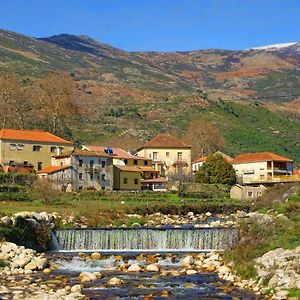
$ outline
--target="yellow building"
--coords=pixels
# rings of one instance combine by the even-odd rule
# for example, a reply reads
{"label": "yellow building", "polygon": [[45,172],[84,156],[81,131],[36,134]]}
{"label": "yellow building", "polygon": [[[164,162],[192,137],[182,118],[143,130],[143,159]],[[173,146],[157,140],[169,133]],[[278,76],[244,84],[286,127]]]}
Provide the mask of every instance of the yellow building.
{"label": "yellow building", "polygon": [[149,141],[143,146],[137,149],[137,155],[142,156],[148,158],[152,160],[156,170],[160,171],[162,176],[169,176],[183,174],[190,174],[191,170],[191,146],[187,145],[175,137],[169,134],[159,134]]}
{"label": "yellow building", "polygon": [[61,154],[65,151],[71,151],[73,148],[73,143],[47,132],[31,130],[2,129],[0,132],[0,165],[4,166],[17,164],[26,166],[32,164],[36,170],[41,170],[51,165],[51,161],[52,157]]}
{"label": "yellow building", "polygon": [[118,165],[114,165],[114,180],[113,182],[114,190],[137,190],[137,191],[141,190],[141,181],[142,177],[141,176],[142,170],[135,166]]}

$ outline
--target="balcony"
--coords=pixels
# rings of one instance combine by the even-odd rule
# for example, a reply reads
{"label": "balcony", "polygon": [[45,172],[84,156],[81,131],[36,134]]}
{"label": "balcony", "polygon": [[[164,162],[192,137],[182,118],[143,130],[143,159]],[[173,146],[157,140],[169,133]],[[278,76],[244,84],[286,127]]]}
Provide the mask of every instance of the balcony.
{"label": "balcony", "polygon": [[244,184],[258,184],[279,183],[296,182],[300,182],[300,174],[297,174],[293,175],[280,175],[268,176],[262,177],[264,178],[258,177],[248,178],[244,179],[243,177],[239,177],[238,180],[239,183]]}

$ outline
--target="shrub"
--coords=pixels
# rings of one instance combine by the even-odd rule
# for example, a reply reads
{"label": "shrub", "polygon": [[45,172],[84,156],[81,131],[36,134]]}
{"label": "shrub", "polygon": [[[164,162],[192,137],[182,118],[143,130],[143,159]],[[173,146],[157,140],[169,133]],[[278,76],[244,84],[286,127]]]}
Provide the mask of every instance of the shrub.
{"label": "shrub", "polygon": [[29,201],[31,200],[28,194],[26,193],[10,192],[6,192],[4,193],[0,193],[0,201]]}
{"label": "shrub", "polygon": [[44,202],[45,203],[49,203],[58,199],[62,196],[62,192],[55,188],[53,184],[49,181],[44,179],[39,179],[41,180],[37,180],[35,186],[34,186],[30,196],[31,196],[32,199],[36,200],[40,200]]}
{"label": "shrub", "polygon": [[222,184],[231,185],[235,184],[236,180],[236,173],[231,164],[226,161],[220,154],[213,154],[208,157],[206,161],[200,169],[195,175],[196,182],[202,183],[217,184]]}

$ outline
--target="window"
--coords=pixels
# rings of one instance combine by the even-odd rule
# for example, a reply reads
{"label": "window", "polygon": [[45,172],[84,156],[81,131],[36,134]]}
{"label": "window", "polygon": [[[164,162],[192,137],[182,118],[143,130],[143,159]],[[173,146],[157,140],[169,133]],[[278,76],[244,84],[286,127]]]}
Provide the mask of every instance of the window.
{"label": "window", "polygon": [[136,160],[134,160],[134,165],[138,165],[138,161]]}
{"label": "window", "polygon": [[64,148],[62,147],[58,147],[58,155],[62,154]]}
{"label": "window", "polygon": [[138,183],[139,182],[137,178],[134,179],[134,184],[137,185]]}
{"label": "window", "polygon": [[144,160],[144,165],[147,166],[148,165],[148,161],[146,160]]}
{"label": "window", "polygon": [[248,197],[253,197],[253,192],[249,191],[248,192]]}
{"label": "window", "polygon": [[101,180],[104,181],[106,180],[106,178],[105,174],[102,174],[101,176]]}
{"label": "window", "polygon": [[177,160],[182,160],[182,152],[178,152],[177,155]]}
{"label": "window", "polygon": [[83,180],[83,175],[84,174],[80,173],[78,175],[79,180]]}
{"label": "window", "polygon": [[10,144],[9,147],[9,149],[13,151],[17,149],[17,144]]}
{"label": "window", "polygon": [[14,161],[12,160],[9,161],[9,166],[13,166],[14,165]]}
{"label": "window", "polygon": [[83,166],[83,160],[80,159],[78,162],[80,168],[81,167]]}
{"label": "window", "polygon": [[90,160],[90,167],[91,169],[94,165],[94,161],[92,160]]}
{"label": "window", "polygon": [[18,151],[22,151],[24,148],[24,144],[19,144],[18,143],[17,148]]}
{"label": "window", "polygon": [[26,166],[28,166],[28,161],[24,161],[23,165]]}
{"label": "window", "polygon": [[35,152],[39,152],[41,150],[42,146],[38,145],[33,145],[33,151]]}
{"label": "window", "polygon": [[265,179],[265,175],[260,175],[260,179]]}
{"label": "window", "polygon": [[83,187],[81,186],[79,186],[78,190],[79,188],[79,191],[82,191]]}
{"label": "window", "polygon": [[153,160],[156,161],[157,161],[158,152],[153,152]]}
{"label": "window", "polygon": [[38,171],[42,170],[42,162],[38,162]]}
{"label": "window", "polygon": [[128,164],[128,160],[126,159],[124,159],[125,166],[126,165]]}
{"label": "window", "polygon": [[166,157],[169,157],[169,154],[171,153],[167,152],[166,153]]}
{"label": "window", "polygon": [[56,147],[52,146],[50,149],[51,154],[52,153],[55,153],[56,151]]}
{"label": "window", "polygon": [[91,173],[90,176],[90,180],[93,181],[94,179],[94,174]]}
{"label": "window", "polygon": [[126,184],[128,183],[128,179],[127,178],[123,178],[123,183]]}
{"label": "window", "polygon": [[62,167],[64,163],[63,162],[62,160],[60,163],[60,164]]}
{"label": "window", "polygon": [[106,164],[105,161],[102,161],[101,164],[102,168],[105,168]]}

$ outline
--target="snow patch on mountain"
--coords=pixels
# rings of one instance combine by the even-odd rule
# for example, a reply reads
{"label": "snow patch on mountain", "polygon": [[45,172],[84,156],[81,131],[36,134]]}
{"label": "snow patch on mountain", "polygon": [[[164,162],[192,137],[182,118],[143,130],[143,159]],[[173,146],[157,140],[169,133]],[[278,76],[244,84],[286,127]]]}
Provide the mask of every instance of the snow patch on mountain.
{"label": "snow patch on mountain", "polygon": [[297,44],[297,42],[291,42],[287,43],[283,43],[267,45],[266,46],[254,47],[247,49],[248,50],[265,50],[270,51],[283,48],[289,47],[295,44]]}

